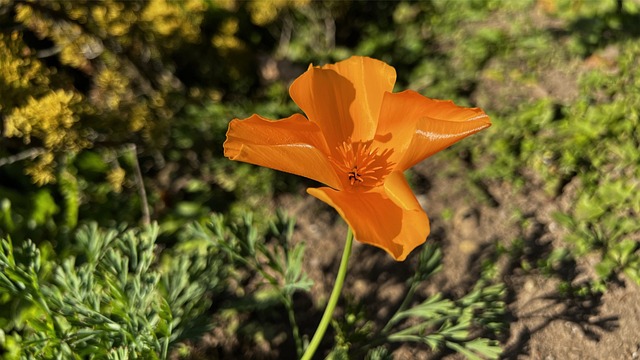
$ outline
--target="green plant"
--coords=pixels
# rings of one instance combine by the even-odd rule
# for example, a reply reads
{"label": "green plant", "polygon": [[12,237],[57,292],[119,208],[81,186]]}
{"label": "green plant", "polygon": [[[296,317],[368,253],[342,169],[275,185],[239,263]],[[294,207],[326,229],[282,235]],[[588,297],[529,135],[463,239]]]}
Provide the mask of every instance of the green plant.
{"label": "green plant", "polygon": [[[290,325],[298,356],[302,354],[304,347],[303,337],[299,330],[295,315],[293,296],[297,291],[308,291],[313,283],[302,269],[302,263],[305,247],[304,243],[292,243],[292,239],[295,221],[279,211],[275,220],[269,223],[269,231],[266,236],[260,236],[254,223],[252,214],[245,215],[240,222],[233,222],[227,227],[224,216],[214,216],[207,227],[196,225],[190,230],[200,238],[208,239],[223,253],[236,268],[248,270],[252,274],[257,274],[261,278],[254,296],[261,296],[274,297],[285,307]],[[267,238],[273,238],[276,242],[266,243]],[[266,290],[262,287],[267,284]]]}
{"label": "green plant", "polygon": [[2,329],[4,336],[0,347],[17,359],[52,358],[79,359],[124,359],[128,358],[167,359],[171,348],[193,330],[198,317],[206,310],[209,296],[222,288],[224,279],[222,264],[214,253],[205,251],[198,254],[177,254],[164,271],[158,268],[155,243],[159,227],[153,225],[143,230],[101,230],[94,224],[80,227],[66,256],[55,255],[49,245],[37,246],[28,239],[16,248],[11,238],[2,240],[0,251],[0,298],[4,304]]}
{"label": "green plant", "polygon": [[[640,94],[637,87],[639,75],[637,58],[640,51],[640,45],[635,39],[619,40],[614,46],[619,50],[615,57],[605,60],[600,53],[593,54],[591,59],[596,65],[582,72],[576,82],[578,94],[573,102],[564,104],[550,96],[520,106],[513,112],[495,117],[495,126],[501,129],[485,137],[491,160],[472,175],[477,179],[493,179],[510,182],[521,187],[528,183],[538,184],[545,189],[550,201],[564,197],[570,202],[554,220],[568,231],[566,238],[572,258],[579,259],[590,253],[600,254],[596,267],[599,279],[594,280],[600,284],[622,272],[637,283],[638,279],[636,269],[639,251],[633,244],[639,230],[634,220],[640,212],[639,182],[640,157],[638,153],[638,140]],[[568,55],[567,50],[558,49],[548,55],[559,61]]]}
{"label": "green plant", "polygon": [[502,351],[497,341],[480,336],[483,331],[487,334],[500,334],[504,329],[503,318],[506,310],[504,301],[505,289],[503,284],[491,284],[484,278],[477,283],[472,291],[458,299],[448,299],[437,293],[416,303],[416,290],[441,269],[442,253],[438,246],[433,244],[425,244],[421,252],[414,275],[407,282],[408,287],[404,299],[395,312],[381,330],[376,331],[372,323],[362,319],[364,313],[347,313],[343,321],[334,323],[337,328],[337,345],[332,354],[333,358],[359,358],[366,354],[366,358],[377,358],[384,355],[384,344],[392,342],[425,344],[434,351],[441,350],[446,347],[465,356],[469,359],[497,359]]}

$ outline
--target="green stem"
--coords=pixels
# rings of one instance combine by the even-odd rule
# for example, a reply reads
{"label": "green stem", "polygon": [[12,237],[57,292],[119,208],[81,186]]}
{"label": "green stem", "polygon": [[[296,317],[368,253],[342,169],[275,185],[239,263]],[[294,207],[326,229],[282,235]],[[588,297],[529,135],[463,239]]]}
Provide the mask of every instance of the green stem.
{"label": "green stem", "polygon": [[412,300],[416,290],[419,283],[415,280],[415,276],[411,283],[410,287],[407,292],[403,301],[395,313],[384,327],[381,332],[386,334],[390,329],[397,321],[397,315],[406,309]]}
{"label": "green stem", "polygon": [[353,239],[353,234],[350,227],[347,234],[346,242],[342,258],[334,286],[320,323],[313,337],[301,359],[304,360],[310,360],[316,351],[323,337],[330,322],[336,305],[338,301],[347,271],[347,266],[351,251]]}
{"label": "green stem", "polygon": [[293,306],[293,302],[291,296],[286,296],[284,299],[285,306],[287,310],[289,321],[292,327],[292,332],[296,347],[296,352],[299,357],[303,353],[303,348],[302,339],[300,338],[299,329],[295,317]]}
{"label": "green stem", "polygon": [[172,327],[172,321],[168,321],[168,327],[167,336],[165,336],[162,349],[161,358],[162,360],[166,360],[167,358],[169,346],[170,336],[173,330]]}

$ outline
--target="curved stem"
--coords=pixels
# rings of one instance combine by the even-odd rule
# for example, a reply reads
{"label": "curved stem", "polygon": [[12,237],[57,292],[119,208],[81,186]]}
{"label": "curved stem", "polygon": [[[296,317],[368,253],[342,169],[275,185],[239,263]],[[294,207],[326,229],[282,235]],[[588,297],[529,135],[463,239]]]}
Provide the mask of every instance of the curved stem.
{"label": "curved stem", "polygon": [[142,175],[141,170],[138,159],[137,149],[135,143],[131,143],[129,148],[132,153],[134,162],[135,177],[139,192],[140,199],[142,212],[142,219],[143,225],[149,226],[150,222],[150,214],[147,196]]}
{"label": "curved stem", "polygon": [[334,310],[339,298],[346,274],[347,266],[351,251],[353,239],[353,234],[350,227],[347,234],[346,242],[336,280],[324,313],[313,337],[301,359],[304,360],[310,360],[317,349],[324,335],[332,317]]}

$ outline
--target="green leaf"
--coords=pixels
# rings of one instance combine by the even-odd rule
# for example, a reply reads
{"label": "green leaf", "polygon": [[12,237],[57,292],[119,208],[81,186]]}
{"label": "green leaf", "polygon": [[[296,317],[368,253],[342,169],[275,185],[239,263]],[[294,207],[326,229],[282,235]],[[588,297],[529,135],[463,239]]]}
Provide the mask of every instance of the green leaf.
{"label": "green leaf", "polygon": [[43,225],[55,215],[59,210],[58,206],[57,206],[55,201],[49,191],[45,189],[40,189],[36,194],[32,196],[32,200],[33,208],[31,215],[31,219],[35,222],[35,225]]}
{"label": "green leaf", "polygon": [[614,270],[617,266],[617,264],[613,259],[609,258],[605,258],[605,259],[598,263],[595,267],[596,273],[602,278],[607,278],[612,274]]}
{"label": "green leaf", "polygon": [[468,359],[473,360],[483,360],[482,358],[473,352],[465,348],[464,346],[457,343],[456,342],[446,341],[445,343],[447,347],[463,355]]}
{"label": "green leaf", "polygon": [[580,221],[590,221],[596,219],[605,213],[606,209],[594,198],[586,193],[584,193],[578,200],[575,207],[574,212],[576,218]]}
{"label": "green leaf", "polygon": [[418,305],[398,313],[394,317],[394,321],[413,316],[423,319],[427,319],[427,320],[435,318],[444,314],[449,314],[455,307],[454,303],[447,299],[442,299],[442,294],[435,294]]}
{"label": "green leaf", "polygon": [[477,338],[465,343],[465,347],[483,356],[488,359],[498,359],[502,353],[502,349],[497,341],[491,340],[484,338]]}
{"label": "green leaf", "polygon": [[556,211],[556,212],[551,213],[554,220],[564,227],[569,229],[573,229],[575,225],[575,222],[573,218],[569,215],[565,213]]}

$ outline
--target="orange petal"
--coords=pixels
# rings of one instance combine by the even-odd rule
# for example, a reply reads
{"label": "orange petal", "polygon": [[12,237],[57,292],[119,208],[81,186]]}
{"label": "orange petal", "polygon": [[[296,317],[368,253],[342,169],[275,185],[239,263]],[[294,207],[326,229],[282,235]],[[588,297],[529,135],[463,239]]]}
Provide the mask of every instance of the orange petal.
{"label": "orange petal", "polygon": [[224,155],[232,160],[242,161],[306,177],[336,188],[341,189],[341,183],[327,157],[328,150],[319,127],[298,113],[288,118],[276,121],[270,120],[254,115],[244,120],[235,119],[230,122],[226,140],[224,144]]}
{"label": "orange petal", "polygon": [[423,116],[418,122],[410,144],[396,167],[396,171],[404,171],[433,154],[446,148],[458,141],[492,125],[489,118],[480,108],[465,108],[457,106],[451,101],[435,100],[423,97],[422,103]]}
{"label": "orange petal", "polygon": [[307,188],[308,193],[335,208],[352,229],[356,240],[378,247],[386,251],[397,261],[405,260],[408,254],[414,249],[425,242],[430,230],[428,217],[422,209],[408,209],[395,202],[387,189],[380,187],[367,192],[356,192],[338,191],[328,188]]}
{"label": "orange petal", "polygon": [[422,210],[421,206],[417,200],[407,181],[403,173],[394,171],[385,178],[384,186],[387,194],[396,203],[403,208],[411,210],[417,209]]}
{"label": "orange petal", "polygon": [[351,115],[356,123],[351,137],[354,142],[371,140],[375,133],[382,104],[385,93],[392,91],[396,80],[396,73],[394,68],[379,60],[366,57],[355,56],[335,64],[329,64],[322,67],[326,69],[334,70],[339,74],[349,80],[354,85],[356,97],[354,104],[350,108]]}
{"label": "orange petal", "polygon": [[425,116],[435,120],[444,120],[458,122],[464,122],[472,120],[481,119],[485,118],[485,122],[489,122],[488,115],[487,116],[481,108],[468,108],[457,106],[452,100],[441,100],[428,98],[423,96],[429,107],[429,111],[425,115]]}
{"label": "orange petal", "polygon": [[320,126],[330,147],[335,148],[350,137],[353,142],[372,140],[375,131],[384,93],[393,89],[396,76],[394,69],[381,61],[364,57],[352,57],[344,61],[319,67],[311,67],[303,74],[294,81],[290,88],[290,94],[292,98],[311,120]]}
{"label": "orange petal", "polygon": [[376,146],[382,150],[391,149],[392,153],[388,160],[391,163],[398,163],[411,143],[418,121],[430,112],[433,103],[429,99],[414,91],[408,90],[398,93],[385,93],[380,114],[375,138]]}

